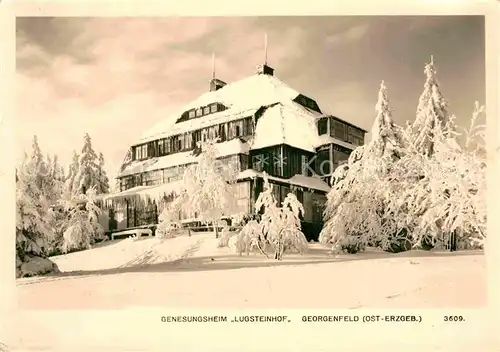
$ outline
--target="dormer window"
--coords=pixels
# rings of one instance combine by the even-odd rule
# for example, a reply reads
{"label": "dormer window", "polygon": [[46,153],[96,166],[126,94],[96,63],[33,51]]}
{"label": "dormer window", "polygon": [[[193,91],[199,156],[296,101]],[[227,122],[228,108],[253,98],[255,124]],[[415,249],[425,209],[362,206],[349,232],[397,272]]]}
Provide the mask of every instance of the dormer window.
{"label": "dormer window", "polygon": [[321,113],[321,111],[319,107],[315,101],[301,94],[295,98],[294,101],[299,104],[305,107],[310,109]]}
{"label": "dormer window", "polygon": [[196,110],[196,117],[201,117],[203,114],[203,110],[200,108]]}
{"label": "dormer window", "polygon": [[194,118],[195,116],[195,110],[190,110],[189,113],[189,118]]}
{"label": "dormer window", "polygon": [[203,115],[207,115],[210,114],[210,107],[206,106],[208,107],[204,107],[203,111]]}
{"label": "dormer window", "polygon": [[327,118],[320,118],[318,122],[318,133],[319,135],[323,135],[328,134],[328,131]]}
{"label": "dormer window", "polygon": [[217,104],[215,103],[213,104],[211,104],[210,107],[210,112],[213,113],[217,112]]}

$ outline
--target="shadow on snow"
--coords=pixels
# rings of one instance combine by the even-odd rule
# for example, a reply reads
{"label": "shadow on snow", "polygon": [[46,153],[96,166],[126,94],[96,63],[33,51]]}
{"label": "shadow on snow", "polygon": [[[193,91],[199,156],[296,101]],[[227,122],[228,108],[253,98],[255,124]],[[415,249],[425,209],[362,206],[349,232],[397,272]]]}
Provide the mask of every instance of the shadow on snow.
{"label": "shadow on snow", "polygon": [[[31,281],[20,282],[19,285],[82,277],[122,274],[127,273],[152,273],[175,272],[194,272],[243,269],[290,266],[298,266],[330,263],[331,264],[352,261],[403,258],[418,258],[449,257],[479,255],[483,255],[484,251],[469,251],[447,252],[420,251],[416,250],[394,254],[380,251],[368,251],[356,254],[349,254],[331,255],[328,248],[315,246],[302,255],[298,254],[291,254],[285,255],[282,261],[266,258],[260,254],[241,255],[237,254],[222,254],[210,256],[185,257],[160,263],[149,263],[156,256],[153,252],[149,251],[117,268],[94,270],[70,271],[47,275]],[[191,248],[186,254],[195,252],[195,248]]]}

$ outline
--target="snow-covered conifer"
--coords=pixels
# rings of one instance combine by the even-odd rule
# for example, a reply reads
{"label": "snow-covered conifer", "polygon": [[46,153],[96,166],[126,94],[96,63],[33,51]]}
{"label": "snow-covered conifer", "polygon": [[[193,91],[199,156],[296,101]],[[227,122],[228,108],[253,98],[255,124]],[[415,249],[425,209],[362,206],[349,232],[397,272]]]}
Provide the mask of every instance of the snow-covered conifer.
{"label": "snow-covered conifer", "polygon": [[424,72],[426,76],[426,80],[424,85],[424,89],[419,99],[415,120],[413,124],[413,134],[412,138],[416,148],[421,153],[425,155],[431,155],[434,151],[433,141],[434,135],[439,134],[439,130],[443,128],[449,118],[447,108],[447,104],[440,90],[436,75],[433,57],[431,55],[431,62],[426,65]]}
{"label": "snow-covered conifer", "polygon": [[100,180],[98,160],[98,156],[92,147],[91,138],[88,134],[85,134],[84,139],[84,144],[79,159],[79,167],[74,179],[72,190],[73,194],[85,194],[88,189],[95,187],[97,192],[100,192],[100,188],[99,184]]}
{"label": "snow-covered conifer", "polygon": [[63,194],[63,198],[66,200],[70,200],[73,196],[73,186],[75,179],[76,175],[78,174],[79,166],[79,157],[75,150],[74,152],[73,150],[73,156],[71,164],[69,166],[68,174],[66,178],[65,178]]}
{"label": "snow-covered conifer", "polygon": [[[469,147],[475,142],[485,145],[483,138],[484,126],[477,126],[477,118],[485,110],[476,103],[471,122],[470,128],[464,132],[465,142],[462,146],[458,141],[460,136],[455,133],[449,134],[444,130],[432,140],[434,147],[434,152],[431,158],[422,157],[417,153],[408,155],[404,169],[407,173],[406,179],[411,181],[414,174],[423,175],[418,182],[412,182],[404,187],[403,197],[409,200],[406,205],[409,217],[420,220],[414,225],[415,240],[419,243],[428,238],[438,246],[450,247],[450,242],[460,241],[473,242],[482,246],[486,237],[486,160],[479,148],[474,149]],[[413,164],[413,169],[407,166]],[[451,247],[456,246],[452,242]]]}
{"label": "snow-covered conifer", "polygon": [[108,193],[110,190],[109,179],[106,172],[104,167],[105,163],[103,154],[99,152],[99,172],[99,182],[98,191],[97,189],[98,194],[104,193]]}
{"label": "snow-covered conifer", "polygon": [[385,84],[382,82],[375,108],[376,116],[372,129],[372,139],[367,146],[358,147],[350,156],[346,164],[342,168],[337,168],[332,176],[333,186],[328,195],[324,215],[325,224],[320,234],[320,242],[332,244],[335,250],[340,249],[353,253],[375,244],[387,247],[392,243],[386,239],[395,239],[394,235],[399,233],[399,224],[393,217],[389,216],[387,211],[388,201],[392,196],[393,188],[388,180],[395,161],[399,159],[403,153],[403,146],[400,128],[393,123]]}
{"label": "snow-covered conifer", "polygon": [[392,112],[389,104],[389,100],[387,94],[387,89],[383,80],[379,91],[378,101],[375,108],[376,110],[376,117],[371,130],[371,139],[368,150],[377,157],[388,157],[395,158],[399,157],[402,151],[402,144],[400,131],[400,127],[395,124],[392,118]]}
{"label": "snow-covered conifer", "polygon": [[32,162],[27,162],[27,155],[21,165],[17,170],[16,175],[16,246],[19,257],[23,260],[25,254],[31,254],[40,256],[44,256],[51,240],[52,236],[52,232],[50,228],[48,213],[48,206],[46,199],[43,195],[36,182],[38,177],[37,171],[35,168],[37,164]]}

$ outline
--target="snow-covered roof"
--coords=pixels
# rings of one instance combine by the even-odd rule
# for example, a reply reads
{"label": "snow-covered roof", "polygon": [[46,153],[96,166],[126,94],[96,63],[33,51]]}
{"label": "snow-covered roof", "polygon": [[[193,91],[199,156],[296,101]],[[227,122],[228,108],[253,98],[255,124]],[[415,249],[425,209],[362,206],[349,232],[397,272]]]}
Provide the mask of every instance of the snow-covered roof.
{"label": "snow-covered roof", "polygon": [[175,115],[173,119],[166,119],[155,126],[142,137],[137,144],[144,143],[148,141],[159,139],[194,131],[226,122],[234,121],[245,117],[249,117],[254,115],[258,108],[246,108],[242,109],[234,109],[222,111],[205,116],[188,120],[177,123],[174,122],[181,116]]}
{"label": "snow-covered roof", "polygon": [[302,109],[297,108],[293,105],[301,106],[299,104],[291,103],[284,104],[280,103],[265,110],[262,116],[258,119],[255,132],[255,136],[251,148],[256,149],[282,144],[286,144],[301,149],[313,152],[315,151],[315,147],[318,142],[318,134],[316,126],[316,117]]}
{"label": "snow-covered roof", "polygon": [[163,194],[168,194],[174,192],[182,188],[182,181],[177,181],[173,182],[157,185],[147,186],[137,186],[120,192],[101,195],[101,199],[104,201],[118,200],[137,196],[144,198],[148,198],[148,197],[153,199],[158,198]]}
{"label": "snow-covered roof", "polygon": [[[268,175],[267,176],[268,180],[273,180],[279,182],[291,184],[295,186],[311,189],[325,191],[323,192],[328,192],[332,189],[327,184],[318,177],[314,176],[305,176],[297,174],[290,178],[291,179],[286,179]],[[237,178],[241,180],[247,178],[251,178],[264,177],[264,174],[256,171],[252,169],[248,169],[244,171],[241,171]]]}
{"label": "snow-covered roof", "polygon": [[[166,168],[188,164],[195,163],[198,157],[194,155],[192,151],[188,151],[145,160],[141,161],[133,161],[120,172],[117,177],[121,177],[129,175],[151,171],[160,170]],[[238,154],[248,154],[250,148],[247,142],[245,142],[237,138],[229,141],[216,144],[217,150],[217,157],[223,157]]]}
{"label": "snow-covered roof", "polygon": [[[224,121],[230,118],[237,119],[247,114],[250,116],[259,108],[280,102],[290,104],[300,93],[287,85],[274,75],[260,74],[256,74],[235,82],[234,82],[223,87],[215,91],[211,91],[204,94],[183,106],[174,113],[158,123],[140,137],[136,144],[144,143],[161,137],[194,130]],[[227,107],[225,111],[204,116],[176,124],[176,122],[181,116],[186,111],[208,105],[213,103],[220,103]],[[322,115],[318,113],[294,103],[300,109],[316,116]]]}

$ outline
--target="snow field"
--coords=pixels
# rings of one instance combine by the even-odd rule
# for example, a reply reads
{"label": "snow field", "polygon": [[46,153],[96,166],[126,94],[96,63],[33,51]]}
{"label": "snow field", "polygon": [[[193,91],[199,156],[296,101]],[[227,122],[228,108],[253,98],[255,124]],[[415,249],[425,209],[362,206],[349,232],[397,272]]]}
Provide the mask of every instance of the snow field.
{"label": "snow field", "polygon": [[239,255],[229,248],[217,248],[218,239],[211,233],[199,233],[160,241],[154,238],[146,238],[135,241],[123,240],[89,250],[52,258],[65,273],[57,276],[23,279],[18,280],[19,305],[24,309],[115,309],[138,306],[186,307],[195,308],[361,308],[473,308],[486,306],[486,274],[484,257],[481,252],[453,253],[415,251],[391,255],[374,249],[360,254],[331,256],[327,248],[317,243],[310,244],[305,254],[285,254],[282,263],[255,253]]}

